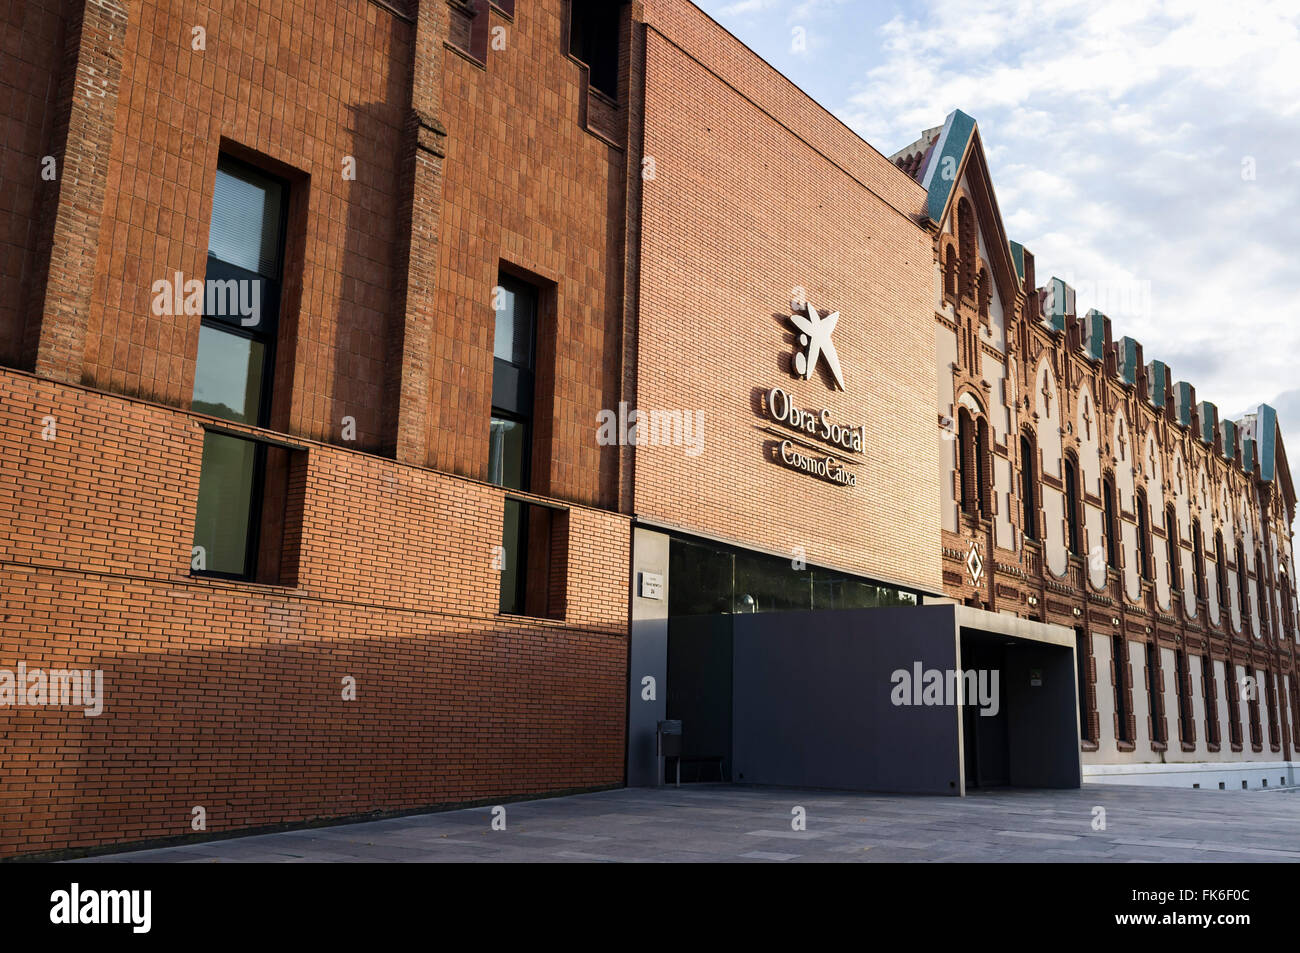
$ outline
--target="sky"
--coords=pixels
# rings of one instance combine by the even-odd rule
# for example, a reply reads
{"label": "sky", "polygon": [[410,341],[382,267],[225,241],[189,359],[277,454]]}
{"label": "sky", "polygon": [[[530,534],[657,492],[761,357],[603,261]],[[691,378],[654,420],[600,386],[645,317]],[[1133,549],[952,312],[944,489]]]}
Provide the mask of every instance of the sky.
{"label": "sky", "polygon": [[887,157],[960,108],[978,122],[1007,235],[1033,252],[1039,286],[1055,275],[1076,286],[1078,314],[1095,307],[1110,316],[1115,339],[1128,334],[1143,343],[1145,360],[1162,359],[1224,418],[1236,418],[1264,401],[1277,408],[1290,460],[1300,459],[1300,378],[1293,366],[1300,347],[1296,297],[1300,284],[1300,2],[1129,0],[694,0],[699,6]]}

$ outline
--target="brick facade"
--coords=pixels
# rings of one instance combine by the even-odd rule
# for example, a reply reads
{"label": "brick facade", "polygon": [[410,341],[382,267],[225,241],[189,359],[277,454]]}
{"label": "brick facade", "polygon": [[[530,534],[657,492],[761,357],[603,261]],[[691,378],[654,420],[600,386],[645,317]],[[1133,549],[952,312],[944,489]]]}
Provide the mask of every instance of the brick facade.
{"label": "brick facade", "polygon": [[[1,739],[7,780],[0,796],[0,856],[188,834],[193,806],[205,807],[209,831],[622,783],[628,526],[616,513],[568,507],[566,611],[562,621],[501,617],[496,612],[499,584],[490,556],[501,537],[502,489],[320,443],[297,441],[305,460],[295,585],[269,586],[193,577],[189,569],[204,426],[229,425],[202,416],[3,370],[0,375],[0,460],[4,507],[12,514],[0,550],[3,584],[0,666],[104,670],[106,702],[98,718],[71,707],[6,709]],[[342,701],[343,676],[356,678],[356,701]],[[56,421],[52,439],[45,439],[47,416]]]}
{"label": "brick facade", "polygon": [[[881,156],[688,4],[647,4],[643,154],[654,161],[653,174],[641,182],[636,404],[642,413],[680,410],[702,416],[703,445],[695,455],[678,446],[638,445],[635,466],[635,512],[640,517],[921,590],[940,590],[932,421],[934,349],[929,284],[929,235],[915,222],[925,193]],[[773,386],[784,388],[798,405],[815,413],[826,407],[838,424],[867,427],[863,454],[842,454],[858,481],[846,487],[783,466],[765,399]],[[832,339],[846,378],[842,391],[823,367],[806,381],[796,376],[792,362],[799,345],[788,315],[799,287],[819,312],[841,312]]]}
{"label": "brick facade", "polygon": [[[0,717],[0,755],[8,767],[0,805],[0,857],[190,835],[192,807],[205,807],[208,832],[623,783],[630,521],[618,513],[619,449],[595,443],[595,414],[618,401],[622,367],[626,110],[612,97],[591,108],[586,65],[567,54],[568,3],[343,2],[325,7],[289,0],[176,4],[139,0],[72,0],[18,6],[0,60],[7,131],[0,229],[0,388],[3,392],[4,617],[0,667],[102,668],[106,710],[94,719],[68,707],[9,708]],[[191,413],[200,319],[152,313],[155,280],[204,277],[218,155],[231,155],[288,182],[289,198],[269,429],[252,428]],[[520,498],[549,507],[549,569],[535,616],[499,613],[504,490],[487,484],[494,289],[500,269],[531,277],[549,293],[539,334],[551,343],[539,376],[534,480]],[[287,443],[291,457],[284,486],[266,497],[274,514],[273,585],[192,575],[191,556],[205,427]],[[42,156],[57,158],[58,179],[40,180]],[[342,677],[356,678],[357,701],[342,700]]]}
{"label": "brick facade", "polygon": [[[1266,404],[1237,422],[1226,420],[1187,383],[1174,381],[1166,364],[1144,358],[1143,346],[1131,338],[1113,339],[1110,318],[1096,310],[1077,314],[1074,290],[1057,278],[1038,285],[1032,253],[1006,240],[975,123],[959,111],[894,158],[919,181],[928,181],[933,219],[934,314],[939,336],[944,588],[949,596],[970,605],[1075,628],[1085,636],[1083,753],[1085,764],[1291,759],[1299,722],[1291,695],[1300,630],[1297,626],[1291,530],[1297,500],[1274,413]],[[1262,704],[1267,725],[1278,724],[1270,745],[1219,744],[1233,720],[1250,725],[1258,736]],[[1237,712],[1220,684],[1251,675],[1254,698],[1241,697]],[[1113,637],[1126,639],[1129,666],[1116,672]],[[986,571],[974,578],[965,564],[974,546]],[[942,160],[953,159],[947,180],[925,176]],[[1192,714],[1179,737],[1180,704]],[[1111,665],[1096,665],[1099,647]],[[1176,659],[1187,662],[1180,683]]]}

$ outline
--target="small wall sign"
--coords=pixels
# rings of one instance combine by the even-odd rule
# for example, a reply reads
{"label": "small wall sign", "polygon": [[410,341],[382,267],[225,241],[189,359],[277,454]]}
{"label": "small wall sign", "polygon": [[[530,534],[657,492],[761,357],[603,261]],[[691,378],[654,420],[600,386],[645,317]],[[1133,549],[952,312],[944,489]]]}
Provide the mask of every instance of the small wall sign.
{"label": "small wall sign", "polygon": [[663,600],[663,576],[656,573],[638,572],[638,595],[642,598],[656,600]]}

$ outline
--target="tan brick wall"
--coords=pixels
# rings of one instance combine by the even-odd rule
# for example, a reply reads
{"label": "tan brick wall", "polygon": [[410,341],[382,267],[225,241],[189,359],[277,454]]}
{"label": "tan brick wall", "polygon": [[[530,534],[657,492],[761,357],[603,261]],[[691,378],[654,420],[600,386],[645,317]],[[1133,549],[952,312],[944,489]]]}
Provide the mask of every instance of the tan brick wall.
{"label": "tan brick wall", "polygon": [[[839,127],[812,101],[786,94],[768,67],[704,18],[695,17],[669,37],[648,29],[644,153],[655,160],[655,179],[642,183],[638,406],[647,409],[704,411],[704,450],[693,458],[677,447],[638,446],[635,467],[635,513],[785,554],[803,547],[809,560],[934,591],[940,589],[938,479],[933,408],[936,388],[930,237],[872,189],[877,177],[905,200],[919,204],[921,189],[862,142],[837,141]],[[806,410],[829,408],[837,422],[868,427],[856,488],[841,487],[785,468],[775,458],[777,439],[759,429],[768,422],[760,407],[768,390],[779,384]],[[803,287],[816,308],[842,312],[833,339],[844,371],[846,391],[834,391],[824,370],[805,382],[790,371],[796,336],[788,318],[792,288]],[[747,88],[762,92],[776,83],[779,120],[684,50],[706,49]],[[851,172],[857,165],[870,170],[870,181]]]}

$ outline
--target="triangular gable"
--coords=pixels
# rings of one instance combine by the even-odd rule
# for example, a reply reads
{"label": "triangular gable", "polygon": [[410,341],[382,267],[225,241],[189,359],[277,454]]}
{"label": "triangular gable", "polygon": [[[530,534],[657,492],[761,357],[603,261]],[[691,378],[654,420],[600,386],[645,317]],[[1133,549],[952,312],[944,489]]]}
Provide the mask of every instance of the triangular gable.
{"label": "triangular gable", "polygon": [[1008,307],[1022,289],[1023,271],[1023,248],[1021,248],[1021,265],[1018,269],[1002,221],[977,125],[974,119],[960,110],[954,110],[947,118],[922,167],[919,180],[927,192],[927,216],[940,227],[952,211],[955,186],[964,176],[975,201],[977,223],[991,258],[990,264],[1003,301]]}

